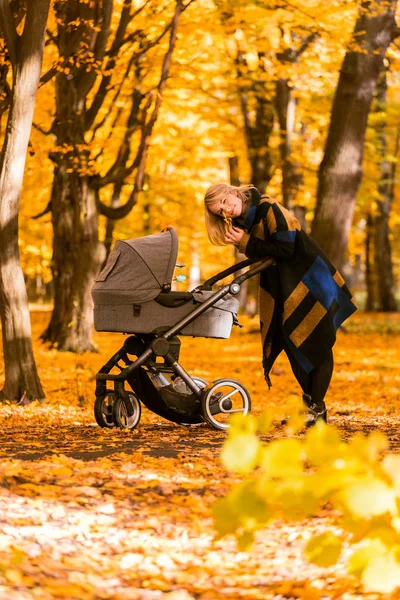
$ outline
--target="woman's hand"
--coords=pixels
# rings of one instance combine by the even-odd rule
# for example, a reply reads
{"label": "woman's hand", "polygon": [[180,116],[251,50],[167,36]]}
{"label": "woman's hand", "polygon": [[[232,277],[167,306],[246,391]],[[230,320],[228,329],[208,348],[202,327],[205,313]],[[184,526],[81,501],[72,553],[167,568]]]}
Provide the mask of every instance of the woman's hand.
{"label": "woman's hand", "polygon": [[238,247],[242,238],[244,234],[243,230],[236,227],[232,226],[227,231],[225,235],[225,241],[226,243],[234,245],[234,246]]}

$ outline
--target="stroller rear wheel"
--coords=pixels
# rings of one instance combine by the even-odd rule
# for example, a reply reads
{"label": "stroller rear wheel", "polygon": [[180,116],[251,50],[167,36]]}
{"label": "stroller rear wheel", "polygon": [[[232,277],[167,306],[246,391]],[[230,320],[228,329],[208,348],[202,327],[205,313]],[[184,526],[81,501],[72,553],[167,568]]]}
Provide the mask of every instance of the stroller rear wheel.
{"label": "stroller rear wheel", "polygon": [[95,401],[94,408],[94,413],[95,419],[98,425],[105,428],[111,428],[115,426],[114,422],[113,413],[113,405],[115,401],[115,395],[113,391],[108,391],[105,395],[101,396],[97,396]]}
{"label": "stroller rear wheel", "polygon": [[138,424],[140,420],[141,416],[141,405],[139,400],[133,393],[129,392],[129,399],[134,413],[130,416],[128,415],[125,403],[121,396],[116,397],[113,407],[113,418],[115,425],[123,429],[128,429],[133,430]]}
{"label": "stroller rear wheel", "polygon": [[251,402],[250,395],[244,386],[236,380],[230,379],[219,379],[212,384],[207,390],[201,402],[203,418],[214,428],[220,430],[227,430],[229,426],[228,420],[230,415],[237,413],[248,414],[251,410]]}

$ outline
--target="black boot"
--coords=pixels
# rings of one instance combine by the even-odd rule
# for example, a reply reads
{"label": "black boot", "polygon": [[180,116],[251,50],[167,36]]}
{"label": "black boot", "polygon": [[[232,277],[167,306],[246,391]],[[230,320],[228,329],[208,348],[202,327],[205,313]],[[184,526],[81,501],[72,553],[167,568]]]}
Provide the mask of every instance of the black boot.
{"label": "black boot", "polygon": [[327,411],[326,406],[324,400],[319,404],[313,403],[311,396],[307,394],[303,394],[303,404],[307,407],[306,424],[307,428],[315,425],[318,420],[322,420],[327,422]]}

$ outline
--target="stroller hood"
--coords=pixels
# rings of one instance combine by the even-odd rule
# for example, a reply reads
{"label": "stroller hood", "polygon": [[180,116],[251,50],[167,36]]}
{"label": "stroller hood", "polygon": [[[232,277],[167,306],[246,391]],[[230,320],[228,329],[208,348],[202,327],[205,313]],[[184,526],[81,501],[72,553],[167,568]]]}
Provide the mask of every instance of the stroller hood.
{"label": "stroller hood", "polygon": [[164,285],[171,285],[178,252],[178,238],[174,228],[169,228],[161,233],[131,240],[117,241],[109,256],[105,266],[96,279],[92,291],[93,300],[95,304],[112,303],[112,304],[141,303],[151,301],[159,295]]}

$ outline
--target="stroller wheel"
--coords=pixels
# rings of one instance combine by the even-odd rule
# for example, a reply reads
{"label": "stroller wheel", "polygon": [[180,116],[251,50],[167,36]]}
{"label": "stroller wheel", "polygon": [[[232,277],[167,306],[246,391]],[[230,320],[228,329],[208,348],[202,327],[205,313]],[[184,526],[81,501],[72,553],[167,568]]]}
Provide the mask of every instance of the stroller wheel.
{"label": "stroller wheel", "polygon": [[199,386],[202,389],[208,386],[208,382],[202,378],[201,378],[197,376],[193,376],[192,378]]}
{"label": "stroller wheel", "polygon": [[113,416],[113,406],[115,399],[115,395],[112,391],[108,391],[104,396],[97,396],[95,401],[94,408],[94,413],[95,419],[97,423],[100,427],[111,428],[115,426]]}
{"label": "stroller wheel", "polygon": [[237,413],[248,414],[251,410],[251,402],[250,395],[241,383],[232,379],[219,379],[212,384],[206,391],[201,403],[203,418],[216,429],[221,430],[225,430],[229,428],[228,420],[230,415]]}
{"label": "stroller wheel", "polygon": [[130,416],[128,415],[124,400],[119,396],[116,397],[113,407],[113,418],[115,425],[121,428],[133,430],[136,427],[140,420],[141,414],[141,405],[138,399],[133,393],[129,392],[129,397],[133,411],[133,414]]}

